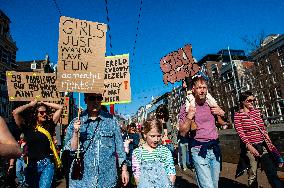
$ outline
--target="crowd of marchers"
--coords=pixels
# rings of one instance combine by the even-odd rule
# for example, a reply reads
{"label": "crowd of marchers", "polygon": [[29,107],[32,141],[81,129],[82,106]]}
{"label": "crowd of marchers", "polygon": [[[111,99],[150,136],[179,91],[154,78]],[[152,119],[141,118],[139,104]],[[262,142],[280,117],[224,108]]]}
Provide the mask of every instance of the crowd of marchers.
{"label": "crowd of marchers", "polygon": [[[184,171],[191,169],[195,172],[198,187],[205,188],[217,188],[221,169],[222,158],[219,143],[216,121],[223,118],[225,113],[218,105],[214,97],[208,94],[207,81],[203,76],[197,75],[192,78],[183,79],[183,85],[187,93],[185,102],[180,108],[179,121],[176,127],[178,131],[177,142],[173,138],[174,131],[169,122],[169,115],[167,107],[162,105],[156,109],[155,116],[144,122],[142,126],[132,123],[128,125],[120,125],[114,116],[109,113],[105,107],[101,105],[103,99],[101,93],[84,93],[84,100],[88,108],[70,122],[66,130],[63,147],[59,148],[56,141],[55,128],[63,109],[61,105],[47,102],[33,101],[13,110],[13,117],[20,133],[20,137],[13,137],[4,120],[0,117],[0,187],[20,187],[43,188],[56,187],[56,181],[61,174],[66,180],[66,187],[96,187],[100,188],[111,187],[129,187],[150,188],[154,187],[169,188],[177,186],[175,160]],[[241,140],[241,153],[236,176],[240,176],[246,171],[248,175],[248,187],[257,187],[257,169],[260,165],[264,171],[271,186],[278,188],[284,187],[277,175],[277,168],[283,166],[284,162],[282,157],[271,141],[262,118],[261,112],[254,107],[254,96],[252,92],[248,91],[241,94],[239,98],[240,110],[235,113],[234,120],[235,129]]]}

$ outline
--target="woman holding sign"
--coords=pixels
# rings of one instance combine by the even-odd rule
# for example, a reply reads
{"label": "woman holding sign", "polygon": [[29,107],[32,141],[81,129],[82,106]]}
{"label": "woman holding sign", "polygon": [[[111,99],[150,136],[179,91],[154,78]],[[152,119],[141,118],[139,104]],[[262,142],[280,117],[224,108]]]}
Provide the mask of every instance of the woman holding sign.
{"label": "woman holding sign", "polygon": [[[57,167],[61,166],[61,162],[57,154],[52,138],[55,132],[55,126],[59,119],[62,112],[63,106],[53,103],[32,101],[25,105],[21,106],[17,108],[13,111],[13,115],[16,123],[21,129],[25,136],[27,142],[28,152],[28,165],[26,169],[27,174],[26,179],[28,185],[32,188],[50,188],[52,183],[54,172],[54,165],[53,160],[50,156],[53,154],[55,163]],[[57,111],[51,116],[49,108],[53,108]]]}

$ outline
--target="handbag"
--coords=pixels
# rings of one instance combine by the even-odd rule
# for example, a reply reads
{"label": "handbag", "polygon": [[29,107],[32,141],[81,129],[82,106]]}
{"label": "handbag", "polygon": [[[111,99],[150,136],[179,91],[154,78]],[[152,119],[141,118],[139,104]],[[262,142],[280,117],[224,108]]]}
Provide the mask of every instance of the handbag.
{"label": "handbag", "polygon": [[74,158],[74,159],[72,163],[71,174],[71,179],[76,180],[81,180],[83,178],[84,166],[84,162],[82,157],[78,157]]}
{"label": "handbag", "polygon": [[250,117],[248,114],[246,114],[248,118],[252,119],[254,123],[261,133],[264,139],[265,143],[267,146],[269,151],[272,155],[274,159],[278,164],[283,163],[284,163],[284,161],[280,153],[277,148],[273,144],[270,138],[269,139],[269,135],[262,130],[255,121],[251,118]]}
{"label": "handbag", "polygon": [[73,159],[71,163],[71,169],[70,167],[71,173],[71,179],[76,180],[82,180],[84,171],[84,155],[86,151],[87,151],[91,144],[94,138],[95,134],[96,133],[99,126],[100,119],[99,119],[96,127],[91,140],[86,148],[85,152],[81,152],[80,149],[80,144],[79,137],[80,139],[80,134],[78,134],[78,145],[76,153],[76,157],[73,157]]}

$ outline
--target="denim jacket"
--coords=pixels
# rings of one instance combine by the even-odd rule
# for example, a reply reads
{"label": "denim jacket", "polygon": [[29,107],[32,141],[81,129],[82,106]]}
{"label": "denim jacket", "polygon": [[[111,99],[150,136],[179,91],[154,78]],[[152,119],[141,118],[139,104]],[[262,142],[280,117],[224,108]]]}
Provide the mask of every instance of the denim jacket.
{"label": "denim jacket", "polygon": [[[120,128],[116,120],[110,114],[100,111],[98,118],[95,120],[90,120],[86,111],[80,117],[81,122],[80,133],[80,148],[84,153],[84,172],[82,180],[74,180],[70,179],[69,184],[69,188],[76,187],[113,187],[117,184],[117,161],[119,166],[119,168],[126,159],[126,156],[124,150],[122,137],[120,132]],[[73,125],[76,118],[68,125],[67,132],[65,138],[65,143],[64,150],[71,150],[71,141],[73,133],[74,127]],[[117,154],[118,161],[115,160]],[[96,125],[98,127],[96,130]]]}

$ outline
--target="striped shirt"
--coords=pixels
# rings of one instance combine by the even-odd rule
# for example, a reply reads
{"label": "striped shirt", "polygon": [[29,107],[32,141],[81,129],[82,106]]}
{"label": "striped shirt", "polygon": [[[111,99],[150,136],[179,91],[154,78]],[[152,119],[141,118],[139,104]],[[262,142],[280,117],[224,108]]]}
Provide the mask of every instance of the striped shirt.
{"label": "striped shirt", "polygon": [[264,123],[261,117],[260,111],[256,109],[254,109],[246,113],[241,110],[240,112],[236,112],[234,118],[234,120],[235,128],[242,141],[246,144],[250,143],[251,144],[256,143],[260,143],[264,141],[263,136],[259,129],[258,128],[255,123],[266,133],[267,133]]}
{"label": "striped shirt", "polygon": [[[218,138],[218,134],[217,129],[215,125],[215,121],[214,116],[211,112],[210,107],[206,101],[203,105],[200,105],[196,104],[196,111],[194,120],[197,125],[197,127],[196,131],[194,135],[189,135],[191,136],[198,141],[203,142],[208,142],[211,140],[219,139]],[[187,114],[185,105],[182,105],[180,109],[179,118],[179,125],[183,125],[186,119]]]}
{"label": "striped shirt", "polygon": [[[133,151],[132,160],[132,170],[135,178],[139,179],[141,173],[140,169],[140,165],[141,161],[143,158],[143,161],[150,161],[160,159],[161,163],[162,163],[164,168],[167,175],[176,175],[176,173],[172,155],[169,149],[164,146],[159,146],[156,148],[151,152],[150,152],[145,148],[142,146],[138,148],[137,148]],[[142,157],[142,159],[141,160],[141,155]]]}

